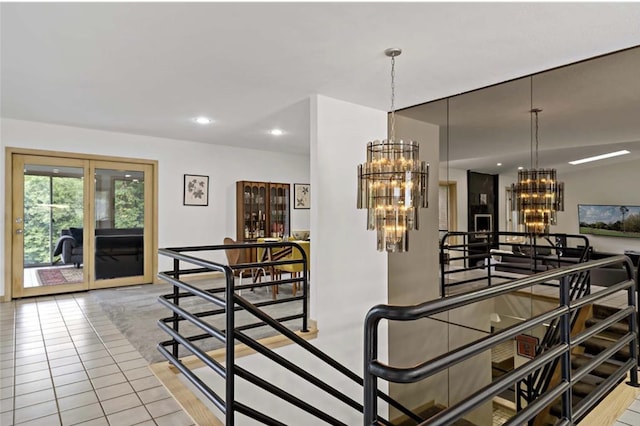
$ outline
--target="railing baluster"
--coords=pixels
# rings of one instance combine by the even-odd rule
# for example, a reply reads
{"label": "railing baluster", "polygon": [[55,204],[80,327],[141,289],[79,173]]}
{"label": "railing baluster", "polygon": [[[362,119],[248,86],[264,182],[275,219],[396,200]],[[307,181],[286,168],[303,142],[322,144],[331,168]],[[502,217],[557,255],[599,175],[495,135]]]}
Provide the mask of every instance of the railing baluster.
{"label": "railing baluster", "polygon": [[[567,310],[567,312],[560,317],[560,328],[561,342],[571,348],[571,322],[570,317],[571,311]],[[569,348],[561,357],[561,374],[562,382],[567,383],[571,383],[571,352]],[[572,421],[572,388],[570,385],[562,395],[562,414],[564,418]],[[570,282],[567,276],[561,278],[560,283],[560,304],[570,309]]]}
{"label": "railing baluster", "polygon": [[235,417],[235,349],[235,339],[234,335],[235,321],[235,312],[234,308],[235,294],[235,289],[234,287],[235,281],[233,273],[230,269],[225,271],[226,285],[226,290],[225,294],[226,300],[226,342],[225,365],[227,373],[225,384],[226,395],[225,396],[227,409],[226,416],[226,426],[233,426]]}
{"label": "railing baluster", "polygon": [[[173,265],[173,275],[176,280],[179,280],[179,260],[174,258]],[[179,318],[178,314],[174,312],[172,316],[173,320],[172,324],[175,331],[179,333]],[[175,305],[179,305],[179,288],[173,286],[173,302]],[[179,350],[178,343],[174,340],[172,347],[172,354],[174,358],[178,359],[179,353],[178,355]]]}

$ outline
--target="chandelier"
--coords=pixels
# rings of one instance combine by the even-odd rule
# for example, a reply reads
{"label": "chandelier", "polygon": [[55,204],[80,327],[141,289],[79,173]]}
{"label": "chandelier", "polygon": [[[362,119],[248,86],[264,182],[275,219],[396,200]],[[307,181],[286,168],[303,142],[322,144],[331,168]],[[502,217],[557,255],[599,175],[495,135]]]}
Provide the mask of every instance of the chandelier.
{"label": "chandelier", "polygon": [[391,48],[384,51],[386,55],[391,58],[391,94],[390,137],[386,140],[375,140],[367,144],[367,158],[366,163],[358,165],[358,186],[357,207],[361,209],[367,208],[367,230],[377,230],[377,251],[398,252],[408,252],[408,231],[419,228],[418,207],[426,208],[428,204],[428,164],[419,160],[419,144],[414,141],[395,140],[395,57],[401,54],[401,48]]}
{"label": "chandelier", "polygon": [[[512,210],[519,212],[519,223],[524,224],[525,232],[533,234],[548,234],[550,225],[557,225],[557,211],[564,211],[564,183],[557,181],[556,169],[538,169],[538,130],[539,126],[538,115],[542,109],[531,109],[531,113],[535,115],[535,162],[533,168],[518,171],[518,183],[512,184]],[[533,146],[532,148],[532,163],[533,161]]]}

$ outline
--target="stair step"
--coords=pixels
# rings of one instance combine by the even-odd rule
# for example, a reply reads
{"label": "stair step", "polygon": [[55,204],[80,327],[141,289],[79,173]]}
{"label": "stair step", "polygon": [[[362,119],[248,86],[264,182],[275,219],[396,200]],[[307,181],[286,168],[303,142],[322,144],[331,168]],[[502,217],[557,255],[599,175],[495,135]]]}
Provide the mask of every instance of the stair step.
{"label": "stair step", "polygon": [[[628,333],[628,323],[626,319],[625,322],[619,322],[615,323],[608,327],[604,333],[618,337],[624,335]],[[603,319],[599,318],[590,318],[586,320],[586,326],[589,327],[600,324]]]}
{"label": "stair step", "polygon": [[577,396],[582,398],[588,395],[595,389],[596,385],[589,383],[583,382],[579,382],[573,385],[573,396]]}
{"label": "stair step", "polygon": [[593,317],[602,319],[610,316],[619,312],[621,310],[618,308],[595,304],[593,306]]}
{"label": "stair step", "polygon": [[[596,355],[612,346],[613,342],[609,340],[598,337],[593,337],[582,344],[585,348],[585,352],[591,354]],[[630,354],[629,347],[625,346],[612,357],[615,359],[625,361],[630,358]]]}
{"label": "stair step", "polygon": [[[610,376],[616,372],[619,366],[613,363],[605,362],[594,369],[589,373],[602,378],[606,378]],[[574,355],[572,358],[572,368],[577,369],[581,368],[587,364],[592,358],[587,356],[581,355]]]}
{"label": "stair step", "polygon": [[[550,413],[550,414],[556,417],[561,419],[562,415],[561,403],[559,402],[551,406]],[[572,401],[572,405],[575,406],[582,400],[582,398],[575,395],[574,396]]]}
{"label": "stair step", "polygon": [[[447,408],[440,404],[435,404],[421,411],[417,414],[426,419],[429,419]],[[475,424],[468,421],[464,419],[461,419],[451,424],[454,426],[476,426]],[[393,422],[395,426],[415,426],[415,421],[407,419],[398,423]]]}

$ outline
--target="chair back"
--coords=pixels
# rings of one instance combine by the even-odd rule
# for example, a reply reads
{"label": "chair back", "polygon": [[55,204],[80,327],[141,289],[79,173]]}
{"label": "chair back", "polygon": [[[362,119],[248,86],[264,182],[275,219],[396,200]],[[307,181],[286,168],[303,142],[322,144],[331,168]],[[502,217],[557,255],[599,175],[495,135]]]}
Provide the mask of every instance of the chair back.
{"label": "chair back", "polygon": [[[237,265],[241,263],[242,251],[241,249],[225,249],[225,252],[229,266],[233,266]],[[225,237],[223,241],[224,245],[234,245],[238,243],[231,238]]]}

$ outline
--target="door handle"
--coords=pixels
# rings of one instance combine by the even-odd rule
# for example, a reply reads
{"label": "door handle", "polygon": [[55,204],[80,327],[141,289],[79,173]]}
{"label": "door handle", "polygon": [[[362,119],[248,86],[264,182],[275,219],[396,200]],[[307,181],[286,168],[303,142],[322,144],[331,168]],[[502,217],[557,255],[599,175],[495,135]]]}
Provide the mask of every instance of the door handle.
{"label": "door handle", "polygon": [[15,233],[19,235],[19,234],[23,234],[23,229],[16,229]]}

